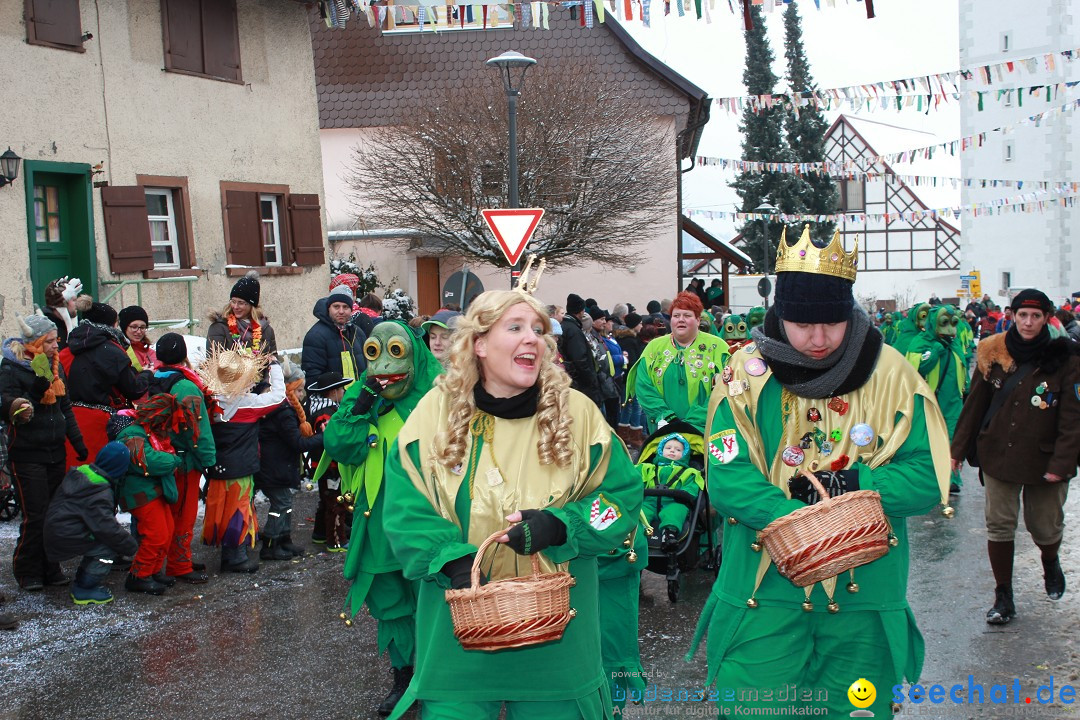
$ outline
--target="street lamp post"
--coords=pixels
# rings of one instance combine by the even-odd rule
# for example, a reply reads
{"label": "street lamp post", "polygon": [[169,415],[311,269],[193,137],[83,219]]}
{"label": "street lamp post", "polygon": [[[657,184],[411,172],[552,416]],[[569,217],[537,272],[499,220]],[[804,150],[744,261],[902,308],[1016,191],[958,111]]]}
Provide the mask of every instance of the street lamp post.
{"label": "street lamp post", "polygon": [[[508,204],[511,209],[520,207],[518,193],[517,136],[517,103],[527,70],[538,61],[515,51],[508,51],[486,61],[487,65],[498,69],[506,93],[508,106]],[[515,266],[511,266],[511,287],[513,287]]]}
{"label": "street lamp post", "polygon": [[765,290],[761,294],[763,298],[764,306],[767,309],[769,305],[768,295],[771,288],[768,280],[769,272],[769,216],[779,210],[776,207],[766,202],[757,207],[755,211],[762,214],[763,234],[763,277]]}

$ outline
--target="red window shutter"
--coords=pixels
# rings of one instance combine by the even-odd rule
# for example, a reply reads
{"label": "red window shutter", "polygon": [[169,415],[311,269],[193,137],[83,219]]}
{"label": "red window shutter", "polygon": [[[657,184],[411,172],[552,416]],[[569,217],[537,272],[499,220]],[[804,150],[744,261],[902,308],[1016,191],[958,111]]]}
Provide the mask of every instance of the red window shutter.
{"label": "red window shutter", "polygon": [[26,17],[28,38],[30,42],[41,42],[82,48],[82,33],[79,0],[26,0]]}
{"label": "red window shutter", "polygon": [[140,186],[108,186],[101,189],[104,223],[111,269],[114,274],[153,270],[154,264],[144,188]]}
{"label": "red window shutter", "polygon": [[241,81],[240,54],[238,31],[237,12],[235,0],[203,0],[202,9],[202,28],[204,65],[203,72],[208,75],[235,81]]}
{"label": "red window shutter", "polygon": [[162,0],[162,20],[164,41],[165,67],[171,70],[180,70],[198,73],[204,73],[203,50],[203,41],[200,0]]}
{"label": "red window shutter", "polygon": [[260,266],[264,264],[262,253],[261,228],[258,193],[253,192],[226,190],[227,262],[232,265]]}
{"label": "red window shutter", "polygon": [[321,265],[324,261],[324,243],[321,220],[321,208],[318,194],[290,194],[289,199],[289,220],[291,231],[291,243],[294,254],[294,259],[297,265]]}

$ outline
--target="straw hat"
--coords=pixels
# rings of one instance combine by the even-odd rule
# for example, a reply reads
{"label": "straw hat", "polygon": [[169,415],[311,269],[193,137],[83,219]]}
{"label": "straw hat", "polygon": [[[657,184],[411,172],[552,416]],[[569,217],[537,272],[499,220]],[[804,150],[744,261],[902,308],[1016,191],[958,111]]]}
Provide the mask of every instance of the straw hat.
{"label": "straw hat", "polygon": [[199,367],[199,374],[213,394],[230,397],[248,392],[259,379],[269,363],[269,356],[261,355],[257,356],[240,349],[224,350],[212,343],[213,347],[206,361]]}

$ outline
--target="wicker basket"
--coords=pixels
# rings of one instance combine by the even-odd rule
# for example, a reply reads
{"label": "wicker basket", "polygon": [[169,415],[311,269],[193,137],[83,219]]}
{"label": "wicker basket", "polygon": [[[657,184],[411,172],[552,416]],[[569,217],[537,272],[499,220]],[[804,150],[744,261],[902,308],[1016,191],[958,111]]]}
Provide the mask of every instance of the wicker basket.
{"label": "wicker basket", "polygon": [[499,580],[481,586],[479,581],[480,565],[484,552],[495,540],[508,532],[509,528],[494,533],[480,545],[472,567],[470,588],[444,591],[449,606],[455,635],[466,650],[494,651],[543,643],[560,639],[568,622],[577,614],[569,605],[569,589],[576,582],[568,572],[541,574],[537,555],[531,555],[532,576]]}
{"label": "wicker basket", "polygon": [[817,504],[796,510],[772,522],[759,533],[759,538],[780,573],[798,587],[806,587],[877,559],[888,551],[890,527],[883,512],[879,493],[872,491],[853,491],[832,499],[814,475],[804,470],[802,474],[813,484],[822,499]]}

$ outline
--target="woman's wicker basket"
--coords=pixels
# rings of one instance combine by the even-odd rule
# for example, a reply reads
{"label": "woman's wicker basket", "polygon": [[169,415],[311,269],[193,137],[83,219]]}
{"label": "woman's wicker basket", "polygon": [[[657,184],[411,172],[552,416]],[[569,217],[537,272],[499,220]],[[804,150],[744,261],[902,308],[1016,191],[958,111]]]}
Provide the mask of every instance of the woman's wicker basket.
{"label": "woman's wicker basket", "polygon": [[470,588],[444,591],[450,609],[455,635],[466,650],[494,651],[543,643],[560,639],[565,627],[577,613],[569,607],[569,589],[576,582],[568,572],[541,574],[537,555],[531,555],[532,576],[497,580],[482,586],[479,581],[480,565],[484,552],[495,540],[508,532],[509,528],[494,533],[480,545],[472,567]]}
{"label": "woman's wicker basket", "polygon": [[877,559],[888,551],[890,527],[883,511],[879,493],[872,491],[855,491],[832,498],[813,474],[803,470],[803,474],[814,486],[822,499],[817,504],[796,510],[772,522],[759,533],[759,538],[780,573],[798,587],[806,587]]}

